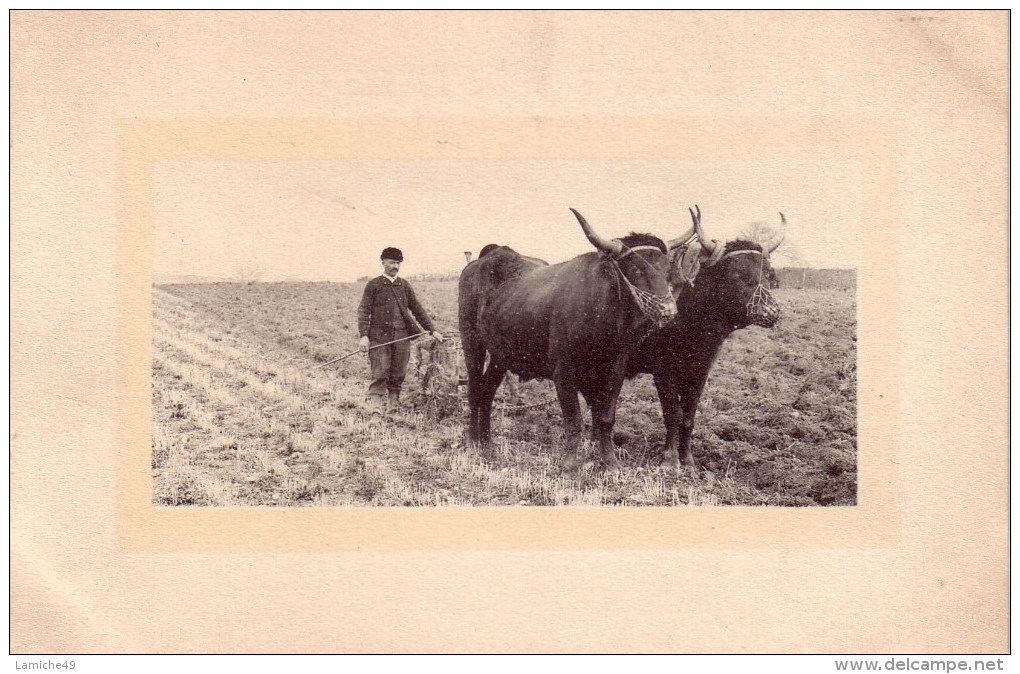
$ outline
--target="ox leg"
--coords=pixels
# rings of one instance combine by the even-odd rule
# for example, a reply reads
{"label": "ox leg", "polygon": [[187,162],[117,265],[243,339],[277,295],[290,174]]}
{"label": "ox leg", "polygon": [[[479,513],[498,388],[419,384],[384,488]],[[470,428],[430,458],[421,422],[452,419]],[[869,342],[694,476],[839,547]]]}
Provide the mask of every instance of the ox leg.
{"label": "ox leg", "polygon": [[495,394],[503,380],[507,369],[490,362],[481,377],[481,384],[477,401],[478,405],[477,417],[479,438],[480,443],[484,446],[488,446],[491,442],[491,412]]}
{"label": "ox leg", "polygon": [[596,394],[591,391],[583,388],[581,392],[586,402],[591,413],[592,420],[591,433],[591,439],[592,443],[599,443],[600,437],[599,433],[600,425],[598,421],[598,414],[596,410],[598,410],[600,403]]}
{"label": "ox leg", "polygon": [[587,403],[591,413],[591,442],[599,446],[601,454],[605,433],[603,420],[605,403],[602,393],[596,389],[582,388],[581,392]]}
{"label": "ox leg", "polygon": [[705,361],[704,367],[692,368],[687,375],[682,378],[679,384],[679,404],[681,415],[679,427],[679,458],[681,465],[697,470],[697,466],[691,451],[691,438],[698,406],[714,357],[714,353]]}
{"label": "ox leg", "polygon": [[701,387],[697,387],[694,391],[687,389],[680,394],[679,407],[681,419],[678,427],[679,460],[682,465],[696,470],[697,466],[691,451],[691,440],[697,408],[701,393]]}
{"label": "ox leg", "polygon": [[[626,366],[626,359],[620,358],[614,365],[600,401],[600,408],[598,412],[599,434],[599,441],[602,458],[606,470],[614,472],[620,471],[622,467],[618,459],[613,436],[619,396],[623,385]],[[595,422],[596,415],[593,409],[593,426]]]}
{"label": "ox leg", "polygon": [[600,456],[607,471],[614,472],[620,470],[620,465],[616,456],[615,447],[612,437],[613,424],[606,421],[608,405],[604,391],[585,391],[584,395],[591,409],[592,425],[592,441],[599,446]]}
{"label": "ox leg", "polygon": [[480,443],[479,415],[482,384],[482,377],[484,364],[485,352],[473,344],[465,337],[463,344],[468,381],[467,387],[468,391],[469,417],[468,438],[470,443],[476,445]]}
{"label": "ox leg", "polygon": [[680,469],[679,452],[679,442],[681,421],[684,416],[682,410],[677,386],[671,377],[655,375],[654,380],[659,399],[666,431],[666,439],[662,462],[664,466]]}
{"label": "ox leg", "polygon": [[564,421],[565,443],[566,455],[564,459],[564,468],[569,471],[576,471],[583,462],[583,457],[581,453],[581,435],[583,431],[583,425],[578,397],[578,389],[572,373],[566,372],[561,367],[557,367],[554,377],[557,395]]}
{"label": "ox leg", "polygon": [[468,377],[468,399],[470,412],[468,438],[471,443],[477,446],[484,446],[490,444],[490,423],[492,402],[505,372],[502,368],[496,367],[490,362],[489,367],[485,366],[486,351],[473,340],[464,340],[465,361]]}
{"label": "ox leg", "polygon": [[592,440],[598,444],[603,465],[607,471],[616,472],[622,468],[617,456],[615,444],[613,438],[613,430],[615,425],[616,405],[622,383],[622,375],[618,384],[612,377],[608,382],[594,382],[582,388],[582,392],[591,409],[592,423]]}

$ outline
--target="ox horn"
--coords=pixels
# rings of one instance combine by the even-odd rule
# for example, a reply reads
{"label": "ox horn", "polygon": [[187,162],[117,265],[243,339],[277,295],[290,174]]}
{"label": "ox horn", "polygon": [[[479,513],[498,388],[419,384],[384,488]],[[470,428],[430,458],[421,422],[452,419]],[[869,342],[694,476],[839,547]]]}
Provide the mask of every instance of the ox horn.
{"label": "ox horn", "polygon": [[695,227],[692,225],[686,232],[679,237],[672,239],[667,242],[667,249],[672,250],[687,243],[696,232]]}
{"label": "ox horn", "polygon": [[701,214],[699,205],[695,205],[694,209],[688,209],[692,217],[694,231],[706,254],[714,254],[716,249],[717,243],[706,238],[701,227]]}
{"label": "ox horn", "polygon": [[778,235],[767,243],[764,247],[766,253],[770,254],[778,248],[785,238],[786,234],[787,221],[784,214],[780,212],[782,228]]}
{"label": "ox horn", "polygon": [[570,209],[578,220],[585,235],[595,248],[601,251],[614,255],[620,254],[623,250],[623,243],[617,240],[607,240],[601,237],[596,233],[579,212],[572,208]]}

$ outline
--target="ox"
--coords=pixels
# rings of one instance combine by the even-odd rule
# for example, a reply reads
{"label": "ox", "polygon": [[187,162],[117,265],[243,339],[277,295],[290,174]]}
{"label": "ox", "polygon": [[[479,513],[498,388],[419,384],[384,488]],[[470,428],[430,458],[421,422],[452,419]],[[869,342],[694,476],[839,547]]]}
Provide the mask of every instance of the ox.
{"label": "ox", "polygon": [[608,470],[620,469],[612,438],[617,402],[629,359],[642,338],[655,328],[663,326],[676,315],[676,304],[668,283],[670,268],[665,242],[649,234],[632,234],[620,239],[607,240],[600,237],[577,211],[571,209],[595,250],[554,266],[522,255],[505,246],[487,246],[477,260],[463,269],[459,285],[459,324],[468,377],[468,395],[470,411],[469,441],[486,446],[490,441],[490,418],[494,395],[508,370],[524,381],[537,378],[553,379],[564,420],[567,451],[565,469],[574,470],[580,463],[580,436],[583,429],[577,393],[583,395],[592,413],[592,435],[599,443],[602,461]]}
{"label": "ox", "polygon": [[690,210],[694,225],[685,235],[669,242],[671,259],[694,262],[694,270],[688,269],[684,280],[676,263],[671,281],[677,289],[677,317],[672,323],[650,336],[631,360],[627,373],[628,378],[644,373],[652,373],[662,409],[666,433],[663,461],[665,465],[695,467],[690,443],[696,409],[709,372],[724,341],[734,330],[753,325],[772,328],[778,320],[781,308],[767,288],[773,273],[768,256],[781,244],[785,232],[786,218],[780,213],[784,231],[771,241],[762,245],[742,240],[725,243],[706,240],[701,227],[701,211]]}

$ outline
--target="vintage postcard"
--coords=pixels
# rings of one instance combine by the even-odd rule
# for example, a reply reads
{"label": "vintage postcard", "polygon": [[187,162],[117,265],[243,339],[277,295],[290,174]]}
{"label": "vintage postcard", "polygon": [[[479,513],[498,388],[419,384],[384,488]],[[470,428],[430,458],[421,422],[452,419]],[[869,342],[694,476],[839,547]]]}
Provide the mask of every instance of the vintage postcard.
{"label": "vintage postcard", "polygon": [[660,652],[665,653],[1002,653],[1008,651],[1007,18],[1006,12],[61,12],[11,13],[11,533],[12,653]]}

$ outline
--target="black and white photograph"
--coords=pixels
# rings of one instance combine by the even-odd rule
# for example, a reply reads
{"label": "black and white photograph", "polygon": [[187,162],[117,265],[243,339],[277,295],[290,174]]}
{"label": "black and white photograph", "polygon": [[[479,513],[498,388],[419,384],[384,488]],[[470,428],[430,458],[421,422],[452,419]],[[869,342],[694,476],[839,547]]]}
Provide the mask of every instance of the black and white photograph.
{"label": "black and white photograph", "polygon": [[146,671],[379,667],[382,661],[212,657],[443,654],[664,654],[681,671],[1008,670],[1010,642],[1009,263],[1009,10],[11,10],[10,15],[10,667],[105,671],[108,660]]}
{"label": "black and white photograph", "polygon": [[862,219],[860,178],[855,163],[817,160],[557,161],[436,160],[411,162],[171,162],[156,167],[153,311],[153,499],[160,506],[229,506],[853,506],[856,502],[856,259]]}

